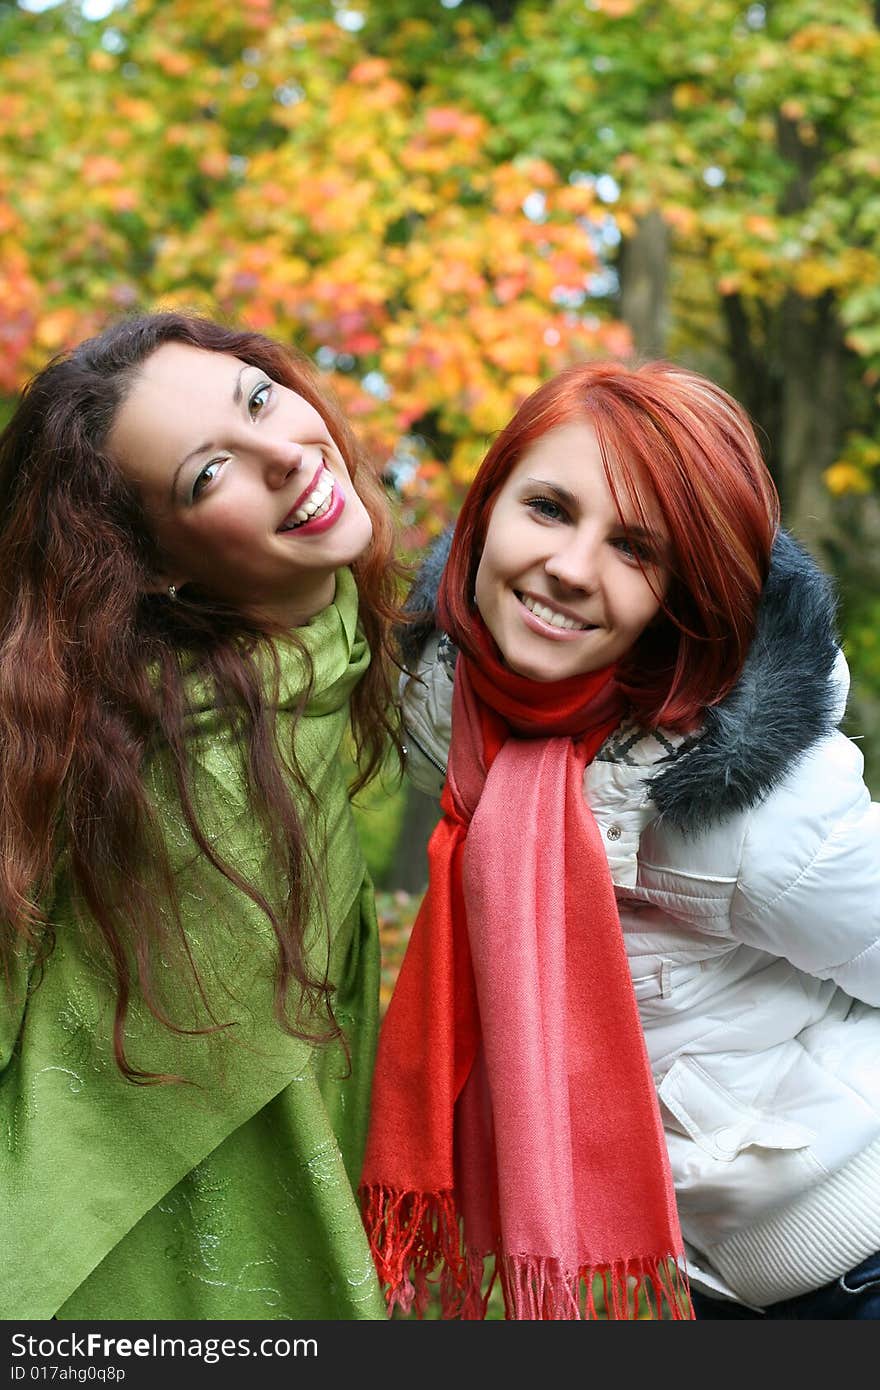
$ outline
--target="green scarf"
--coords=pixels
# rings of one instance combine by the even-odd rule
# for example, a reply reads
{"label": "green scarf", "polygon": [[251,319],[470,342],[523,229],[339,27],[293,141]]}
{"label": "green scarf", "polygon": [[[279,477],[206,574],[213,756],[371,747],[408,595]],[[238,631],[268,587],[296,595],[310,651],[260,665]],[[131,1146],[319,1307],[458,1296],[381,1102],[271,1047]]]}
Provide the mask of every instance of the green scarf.
{"label": "green scarf", "polygon": [[[164,830],[187,939],[217,1016],[230,1026],[214,1036],[180,1037],[158,1024],[143,1004],[132,1005],[126,1036],[129,1060],[152,1071],[184,1075],[191,1084],[142,1087],[124,1082],[115,1065],[110,1037],[113,992],[107,970],[97,970],[76,929],[69,881],[60,875],[50,913],[58,941],[39,984],[28,997],[24,967],[0,1007],[0,1223],[4,1252],[0,1281],[0,1318],[49,1318],[128,1234],[188,1173],[286,1089],[334,1112],[345,1106],[335,1097],[327,1101],[322,1050],[284,1034],[272,1017],[275,940],[265,914],[207,863],[191,840],[162,759],[155,759],[147,779]],[[352,971],[350,946],[336,928],[350,917],[364,883],[365,869],[352,822],[340,752],[348,727],[348,696],[370,661],[367,644],[357,625],[357,589],[349,570],[341,570],[334,602],[296,633],[314,664],[314,692],[303,717],[291,728],[303,686],[303,658],[293,643],[280,643],[279,745],[284,748],[293,732],[298,764],[315,795],[317,811],[303,809],[320,838],[319,862],[326,866],[328,926],[315,919],[307,936],[320,968],[329,954],[331,979],[342,982]],[[192,691],[193,785],[201,826],[221,855],[271,896],[278,879],[249,806],[239,751],[222,733],[206,692]],[[193,989],[184,982],[162,992],[177,1022],[206,1021]],[[375,997],[363,1005],[361,1056],[370,1058],[376,1011]],[[374,996],[379,953],[371,964],[360,951],[357,973],[369,975]],[[357,1175],[358,1153],[344,1156]]]}

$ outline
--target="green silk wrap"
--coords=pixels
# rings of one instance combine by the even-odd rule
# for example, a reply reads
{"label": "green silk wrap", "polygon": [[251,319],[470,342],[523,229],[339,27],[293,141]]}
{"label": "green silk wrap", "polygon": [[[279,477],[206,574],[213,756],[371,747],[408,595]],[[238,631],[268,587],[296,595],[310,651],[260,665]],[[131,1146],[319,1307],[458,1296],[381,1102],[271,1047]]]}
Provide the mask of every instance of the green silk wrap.
{"label": "green silk wrap", "polygon": [[[315,905],[307,935],[308,955],[319,972],[328,960],[335,1012],[349,1046],[306,1043],[286,1035],[272,1015],[276,941],[266,914],[212,866],[192,841],[163,758],[152,760],[147,778],[169,854],[186,938],[220,1031],[180,1037],[160,1024],[139,1000],[132,1004],[126,1031],[126,1054],[137,1067],[184,1077],[187,1084],[134,1085],[121,1078],[112,1053],[113,983],[78,929],[69,880],[59,872],[49,915],[58,939],[41,981],[31,992],[24,961],[0,1000],[0,1314],[3,1319],[384,1319],[385,1312],[353,1193],[362,1160],[377,1025],[379,952],[373,897],[350,808],[341,751],[348,727],[349,696],[370,661],[367,644],[357,624],[357,589],[349,570],[340,570],[334,602],[296,633],[315,665],[313,693],[300,717],[305,665],[294,644],[279,643],[278,747],[291,747],[316,803],[301,806],[326,900],[326,914]],[[191,741],[194,798],[200,823],[212,848],[275,903],[283,897],[265,833],[250,810],[240,753],[207,695],[194,686]],[[192,982],[164,958],[155,970],[155,993],[178,1025],[203,1028],[210,1020]]]}

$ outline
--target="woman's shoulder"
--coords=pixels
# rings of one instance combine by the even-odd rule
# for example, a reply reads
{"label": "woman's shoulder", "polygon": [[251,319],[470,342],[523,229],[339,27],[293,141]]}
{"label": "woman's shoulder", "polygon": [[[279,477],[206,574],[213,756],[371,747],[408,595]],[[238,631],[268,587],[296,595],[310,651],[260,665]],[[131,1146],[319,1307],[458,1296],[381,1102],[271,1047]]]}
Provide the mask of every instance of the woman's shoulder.
{"label": "woman's shoulder", "polygon": [[869,800],[859,748],[836,727],[845,710],[849,676],[844,656],[838,651],[829,675],[818,674],[798,693],[788,681],[767,689],[759,662],[726,702],[707,712],[703,725],[685,735],[665,729],[644,729],[633,721],[624,722],[603,745],[587,773],[586,790],[590,804],[612,814],[616,825],[626,813],[636,816],[653,859],[741,881],[749,895],[761,901],[799,873],[841,823],[860,817]]}
{"label": "woman's shoulder", "polygon": [[845,844],[866,835],[880,869],[880,806],[872,802],[871,793],[864,780],[864,759],[857,743],[836,728],[812,744],[791,766],[785,776],[749,811],[744,857],[753,874],[758,866],[771,865],[776,858],[788,862],[791,873],[800,873],[814,863],[830,839],[836,846],[836,853],[843,855]]}
{"label": "woman's shoulder", "polygon": [[[837,726],[845,707],[850,678],[843,654],[838,652],[825,681],[800,692],[785,712],[774,703],[770,714],[743,729],[735,718],[725,741],[725,718],[713,720],[692,744],[682,744],[658,765],[649,785],[658,812],[650,833],[652,847],[676,862],[730,879],[730,927],[736,938],[757,948],[787,958],[810,975],[834,979],[852,994],[874,1001],[878,996],[876,957],[880,935],[880,809],[865,783],[861,748]],[[747,704],[755,714],[766,708],[758,695]]]}
{"label": "woman's shoulder", "polygon": [[785,956],[804,971],[821,979],[832,979],[852,996],[880,1006],[880,805],[873,800],[863,778],[863,758],[857,745],[840,731],[833,731],[812,745],[791,769],[788,776],[751,811],[746,821],[731,920],[733,934],[744,943]]}
{"label": "woman's shoulder", "polygon": [[709,913],[712,933],[729,933],[734,940],[775,956],[783,956],[809,975],[833,979],[852,996],[880,1004],[880,809],[863,780],[863,760],[858,745],[836,728],[830,729],[791,759],[779,777],[746,804],[724,807],[723,791],[704,788],[696,795],[688,816],[665,817],[651,796],[658,777],[676,768],[679,776],[699,750],[699,737],[664,750],[663,737],[622,725],[591,768],[588,796],[600,827],[612,843],[607,847],[613,870],[631,840],[633,864],[616,867],[615,881],[625,886],[643,882],[664,894],[663,902],[671,911],[677,902],[686,915]]}
{"label": "woman's shoulder", "polygon": [[822,836],[843,815],[871,798],[863,780],[863,758],[858,746],[839,729],[849,689],[849,672],[843,653],[837,650],[829,675],[808,680],[802,690],[784,682],[781,688],[766,690],[760,669],[748,673],[726,702],[707,712],[703,726],[684,738],[659,729],[650,738],[642,731],[643,744],[656,751],[646,783],[660,823],[688,837],[702,836],[716,828],[727,834],[736,823],[751,840],[765,843],[771,857],[781,851],[796,852],[792,828]]}

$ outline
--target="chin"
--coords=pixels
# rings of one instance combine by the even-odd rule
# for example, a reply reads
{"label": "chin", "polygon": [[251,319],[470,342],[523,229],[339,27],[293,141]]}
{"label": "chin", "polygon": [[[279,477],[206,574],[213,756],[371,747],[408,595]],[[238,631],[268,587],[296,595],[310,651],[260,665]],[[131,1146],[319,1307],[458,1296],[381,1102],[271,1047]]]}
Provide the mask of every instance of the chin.
{"label": "chin", "polygon": [[522,668],[513,668],[516,674],[533,682],[542,684],[551,683],[561,678],[554,673],[521,667]]}
{"label": "chin", "polygon": [[541,683],[546,683],[563,678],[560,674],[545,662],[538,662],[534,660],[518,659],[514,656],[514,660],[510,660],[505,657],[505,661],[511,671],[515,674],[529,680]]}

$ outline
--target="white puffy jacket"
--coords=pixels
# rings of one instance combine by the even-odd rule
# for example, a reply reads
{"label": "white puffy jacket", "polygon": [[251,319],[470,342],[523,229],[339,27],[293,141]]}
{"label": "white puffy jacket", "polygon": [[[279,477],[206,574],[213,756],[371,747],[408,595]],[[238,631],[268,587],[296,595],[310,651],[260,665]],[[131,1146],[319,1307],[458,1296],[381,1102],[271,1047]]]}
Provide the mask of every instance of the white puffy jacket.
{"label": "white puffy jacket", "polygon": [[[784,533],[777,541],[755,640],[740,683],[724,703],[708,712],[701,734],[684,738],[622,724],[585,772],[584,794],[604,835],[636,995],[660,1101],[692,1281],[706,1291],[758,1307],[820,1287],[880,1248],[880,812],[862,780],[862,756],[838,728],[848,689],[848,671],[833,639],[833,607],[826,580]],[[410,776],[420,788],[438,796],[444,781],[450,731],[455,648],[434,632],[422,649],[417,676],[402,684]]]}

